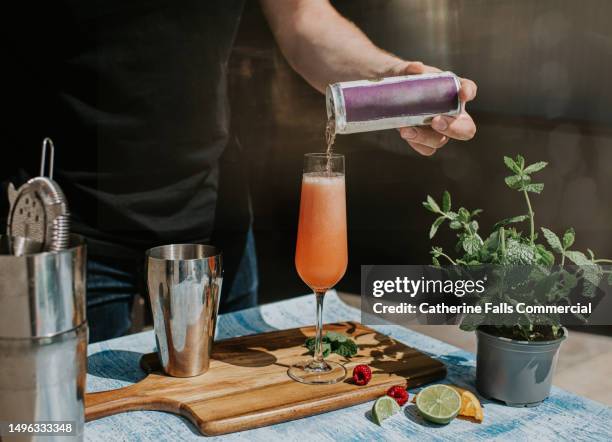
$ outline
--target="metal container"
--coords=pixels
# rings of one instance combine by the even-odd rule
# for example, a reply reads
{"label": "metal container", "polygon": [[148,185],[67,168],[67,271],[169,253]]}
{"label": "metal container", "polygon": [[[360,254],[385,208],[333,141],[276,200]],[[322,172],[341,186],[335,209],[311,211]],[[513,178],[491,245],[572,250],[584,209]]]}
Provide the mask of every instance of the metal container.
{"label": "metal container", "polygon": [[220,296],[223,278],[221,253],[214,247],[197,244],[176,244],[153,248],[146,252],[146,266],[147,284],[152,308],[159,360],[166,374],[178,377],[188,377],[200,375],[208,370],[214,337]]}
{"label": "metal container", "polygon": [[457,76],[451,72],[391,77],[378,80],[362,80],[337,83],[326,87],[327,118],[334,123],[336,134],[346,134],[428,124],[435,115],[456,115],[460,113],[462,104],[459,98],[460,82]]}
{"label": "metal container", "polygon": [[[69,423],[74,426],[72,436],[82,440],[84,424],[84,397],[87,357],[87,334],[85,288],[86,247],[82,237],[72,234],[69,248],[63,251],[31,254],[22,256],[0,255],[0,422],[10,423],[61,422]],[[40,438],[66,440],[65,435],[45,436]],[[37,440],[38,436],[29,435],[29,440]],[[12,440],[5,433],[2,440]]]}
{"label": "metal container", "polygon": [[538,405],[549,396],[558,355],[558,351],[562,342],[568,335],[567,329],[563,328],[564,333],[562,337],[551,341],[518,341],[492,335],[480,329],[477,330],[477,365],[476,386],[480,394],[487,398],[504,402],[507,406],[522,407],[530,407]]}

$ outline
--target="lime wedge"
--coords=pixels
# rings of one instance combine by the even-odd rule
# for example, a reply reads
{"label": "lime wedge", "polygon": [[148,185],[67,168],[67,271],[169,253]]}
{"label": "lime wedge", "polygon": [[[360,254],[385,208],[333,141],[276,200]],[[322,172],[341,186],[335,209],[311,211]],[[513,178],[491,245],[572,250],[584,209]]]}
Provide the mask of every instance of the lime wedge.
{"label": "lime wedge", "polygon": [[416,400],[417,408],[424,418],[432,422],[440,424],[447,424],[457,416],[461,408],[462,401],[460,395],[452,387],[441,384],[428,386],[418,393]]}
{"label": "lime wedge", "polygon": [[378,425],[382,425],[382,421],[386,419],[399,411],[400,411],[400,407],[394,399],[388,396],[382,396],[376,400],[373,406],[372,411],[372,415],[373,419]]}

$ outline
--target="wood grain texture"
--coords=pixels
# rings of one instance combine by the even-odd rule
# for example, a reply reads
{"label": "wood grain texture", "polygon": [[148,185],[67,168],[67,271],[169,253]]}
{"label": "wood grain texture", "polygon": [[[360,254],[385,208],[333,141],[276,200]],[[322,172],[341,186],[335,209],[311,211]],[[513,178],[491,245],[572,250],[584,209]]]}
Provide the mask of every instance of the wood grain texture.
{"label": "wood grain texture", "polygon": [[[229,339],[215,343],[210,369],[203,375],[191,378],[173,378],[154,371],[138,383],[116,390],[86,394],[86,421],[127,411],[140,410],[157,410],[180,414],[195,424],[204,435],[216,435],[260,427],[329,411],[368,401],[382,395],[392,384],[413,387],[442,378],[447,374],[444,364],[383,334],[354,322],[325,325],[325,330],[341,332],[352,336],[359,345],[359,354],[349,360],[333,354],[329,359],[344,363],[349,374],[348,380],[332,385],[304,385],[290,379],[285,372],[289,366],[308,357],[303,343],[306,337],[315,335],[312,326]],[[373,378],[367,386],[355,386],[350,379],[350,373],[356,364],[367,364],[372,368]],[[144,364],[155,365],[155,359],[146,354]]]}

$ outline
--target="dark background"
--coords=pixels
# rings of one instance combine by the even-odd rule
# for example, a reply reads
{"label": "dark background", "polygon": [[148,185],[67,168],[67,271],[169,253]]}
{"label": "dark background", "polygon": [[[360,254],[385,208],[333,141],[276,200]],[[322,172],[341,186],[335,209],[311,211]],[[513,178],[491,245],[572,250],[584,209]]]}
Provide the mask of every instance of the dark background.
{"label": "dark background", "polygon": [[[550,166],[538,175],[546,185],[543,195],[533,197],[537,225],[560,232],[573,225],[577,234],[576,249],[592,248],[601,257],[612,255],[612,192],[609,175],[612,158],[612,29],[609,25],[612,2],[560,0],[335,0],[336,7],[354,22],[378,45],[408,60],[419,60],[475,80],[479,86],[477,101],[467,107],[477,121],[478,133],[471,142],[451,142],[432,158],[420,157],[404,144],[395,131],[338,136],[336,150],[346,155],[350,266],[338,289],[359,292],[360,264],[416,264],[429,262],[430,242],[427,235],[432,216],[420,206],[427,193],[439,198],[444,189],[451,191],[455,205],[484,209],[480,222],[485,233],[499,219],[527,212],[521,195],[505,188],[502,155],[524,154],[528,162],[548,161]],[[247,4],[231,63],[230,93],[232,98],[233,127],[247,155],[261,279],[260,302],[267,302],[308,292],[307,287],[298,278],[293,263],[303,153],[324,150],[324,98],[289,68],[276,46],[256,1]],[[452,247],[454,234],[442,229],[434,244]]]}

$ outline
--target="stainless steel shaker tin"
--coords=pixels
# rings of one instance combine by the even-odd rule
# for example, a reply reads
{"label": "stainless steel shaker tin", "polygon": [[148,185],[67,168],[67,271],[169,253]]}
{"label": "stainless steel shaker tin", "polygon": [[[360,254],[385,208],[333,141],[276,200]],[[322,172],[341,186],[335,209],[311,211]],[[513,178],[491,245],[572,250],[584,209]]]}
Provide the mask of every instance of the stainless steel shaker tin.
{"label": "stainless steel shaker tin", "polygon": [[0,338],[18,338],[49,337],[76,328],[86,321],[85,275],[86,271],[86,248],[83,236],[71,235],[69,248],[61,251],[31,254],[20,256],[0,254]]}
{"label": "stainless steel shaker tin", "polygon": [[21,440],[82,440],[84,424],[84,396],[86,375],[88,330],[86,319],[86,246],[83,238],[77,235],[71,235],[68,249],[52,252],[28,254],[21,256],[0,254],[0,422],[70,422],[75,429],[70,438],[63,436],[38,436],[30,435]]}
{"label": "stainless steel shaker tin", "polygon": [[153,248],[146,252],[146,266],[147,286],[151,302],[159,361],[166,374],[177,377],[188,377],[200,375],[208,370],[211,357],[219,303],[223,279],[222,258],[221,252],[214,247],[198,244],[175,244]]}
{"label": "stainless steel shaker tin", "polygon": [[428,74],[391,77],[375,80],[362,80],[336,83],[328,86],[326,92],[326,103],[328,119],[333,120],[336,134],[346,134],[428,124],[435,115],[456,115],[460,113],[462,104],[459,98],[460,80],[452,71]]}

